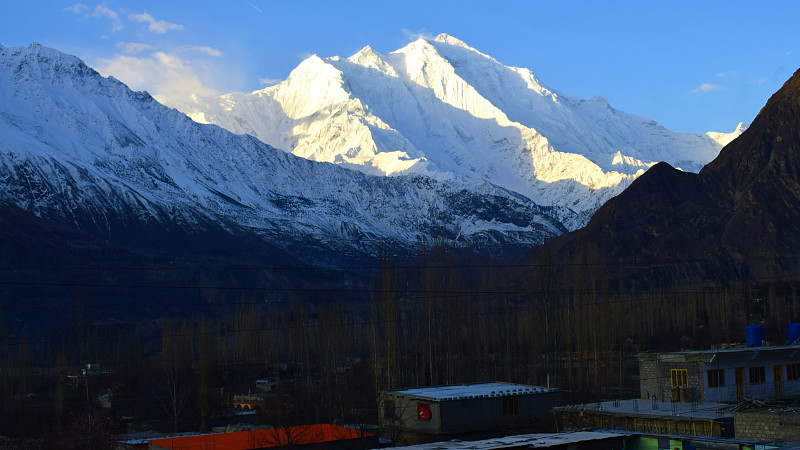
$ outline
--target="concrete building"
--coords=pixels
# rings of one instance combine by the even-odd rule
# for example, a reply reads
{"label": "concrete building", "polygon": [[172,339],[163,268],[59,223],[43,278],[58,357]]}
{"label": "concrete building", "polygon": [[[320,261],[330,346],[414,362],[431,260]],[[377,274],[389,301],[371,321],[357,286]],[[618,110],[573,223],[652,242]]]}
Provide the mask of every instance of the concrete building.
{"label": "concrete building", "polygon": [[800,397],[800,345],[762,347],[757,346],[712,350],[663,353],[644,353],[639,355],[641,398],[648,399],[671,400],[677,402],[736,402],[749,399],[775,399]]}
{"label": "concrete building", "polygon": [[549,388],[503,383],[483,383],[479,384],[427,387],[382,392],[382,406],[379,410],[380,421],[385,430],[401,432],[404,442],[421,442],[439,440],[444,436],[500,430],[521,429],[543,415],[548,415],[551,408],[562,404],[564,391]]}
{"label": "concrete building", "polygon": [[404,450],[526,450],[544,448],[555,450],[779,450],[798,450],[800,443],[787,441],[771,441],[672,435],[643,434],[614,431],[577,431],[575,432],[527,434],[507,436],[484,440],[472,441],[448,441],[399,447]]}
{"label": "concrete building", "polygon": [[542,448],[557,450],[624,450],[630,448],[629,441],[632,435],[616,432],[574,432],[570,433],[545,433],[514,435],[474,441],[463,441],[455,440],[438,442],[431,444],[419,444],[395,448],[407,450],[504,450]]}
{"label": "concrete building", "polygon": [[719,438],[734,438],[734,415],[729,404],[708,402],[700,403],[663,402],[659,400],[630,399],[566,406],[553,408],[553,414],[557,417],[559,430],[567,431],[589,429],[619,430],[628,432],[688,436],[701,436]]}

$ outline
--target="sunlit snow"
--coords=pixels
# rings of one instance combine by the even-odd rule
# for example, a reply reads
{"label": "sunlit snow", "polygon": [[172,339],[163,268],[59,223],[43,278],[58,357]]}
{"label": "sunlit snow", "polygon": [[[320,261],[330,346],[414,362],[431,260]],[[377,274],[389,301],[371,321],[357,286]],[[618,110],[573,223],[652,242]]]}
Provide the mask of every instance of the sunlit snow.
{"label": "sunlit snow", "polygon": [[214,98],[199,99],[191,104],[173,105],[188,114],[238,133],[249,133],[269,144],[308,159],[336,163],[371,174],[388,175],[421,174],[470,186],[485,181],[515,191],[537,202],[571,209],[575,215],[562,218],[571,230],[584,224],[593,211],[651,166],[663,160],[686,171],[697,171],[717,155],[722,146],[743,132],[697,134],[673,132],[651,120],[616,110],[601,96],[586,100],[557,92],[546,86],[529,69],[509,67],[444,33],[433,39],[420,39],[383,56],[367,46],[349,58],[311,56],[300,64],[282,83],[248,94],[230,94],[226,103]]}

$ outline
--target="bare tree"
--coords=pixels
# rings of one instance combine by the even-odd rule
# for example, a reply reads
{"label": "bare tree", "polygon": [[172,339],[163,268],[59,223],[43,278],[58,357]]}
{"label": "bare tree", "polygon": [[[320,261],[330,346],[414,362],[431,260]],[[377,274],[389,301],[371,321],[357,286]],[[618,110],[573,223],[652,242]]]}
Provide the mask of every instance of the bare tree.
{"label": "bare tree", "polygon": [[186,378],[184,372],[174,367],[166,367],[164,370],[164,376],[160,383],[157,395],[166,414],[172,422],[174,432],[178,432],[178,424],[186,412],[190,391],[185,381]]}

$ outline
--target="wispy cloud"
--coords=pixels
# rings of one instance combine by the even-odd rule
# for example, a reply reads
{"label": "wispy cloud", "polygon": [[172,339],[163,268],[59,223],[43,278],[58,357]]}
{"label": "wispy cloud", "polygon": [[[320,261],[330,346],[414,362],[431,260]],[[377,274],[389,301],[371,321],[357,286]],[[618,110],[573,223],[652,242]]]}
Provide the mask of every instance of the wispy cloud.
{"label": "wispy cloud", "polygon": [[281,82],[283,80],[271,78],[265,78],[267,77],[259,79],[259,83],[262,85],[269,86],[277,84]]}
{"label": "wispy cloud", "polygon": [[133,54],[140,53],[147,50],[149,50],[153,47],[151,45],[143,43],[131,42],[120,42],[116,44],[116,47],[122,50],[123,54]]}
{"label": "wispy cloud", "polygon": [[416,40],[420,38],[428,39],[432,39],[434,37],[433,34],[426,29],[423,28],[415,31],[408,29],[404,28],[400,31],[406,38],[406,39],[411,41]]}
{"label": "wispy cloud", "polygon": [[78,3],[74,5],[73,6],[64,8],[65,11],[70,11],[76,14],[88,14],[91,9],[87,6],[81,3]]}
{"label": "wispy cloud", "polygon": [[[70,7],[64,8],[65,11],[70,11],[88,18],[98,18],[111,20],[112,26],[112,33],[120,31],[124,28],[118,13],[110,8],[105,3],[101,3],[93,9],[86,5],[81,3],[78,3]],[[109,36],[103,36],[103,38],[107,38]]]}
{"label": "wispy cloud", "polygon": [[105,3],[102,3],[95,7],[91,17],[104,17],[109,19],[113,21],[119,21],[119,15],[114,11],[107,7]]}
{"label": "wispy cloud", "polygon": [[751,81],[750,84],[757,85],[766,83],[767,79],[765,77],[761,77],[761,78],[754,80]]}
{"label": "wispy cloud", "polygon": [[176,107],[187,104],[198,96],[213,96],[218,95],[217,90],[206,84],[203,80],[210,78],[207,69],[202,61],[181,58],[177,53],[155,52],[145,56],[118,55],[111,59],[100,60],[95,65],[99,72],[105,75],[111,75],[125,83],[134,90],[146,90],[160,102],[166,105]]}
{"label": "wispy cloud", "polygon": [[222,56],[223,53],[219,50],[206,46],[189,46],[184,48],[186,50],[193,51],[197,51],[205,54],[211,56],[217,57]]}
{"label": "wispy cloud", "polygon": [[704,93],[714,91],[718,91],[722,89],[722,86],[718,84],[707,83],[703,83],[691,91],[694,93]]}
{"label": "wispy cloud", "polygon": [[180,24],[172,23],[161,20],[157,20],[147,12],[139,14],[129,14],[128,19],[135,22],[143,23],[147,23],[149,31],[159,34],[163,34],[171,30],[183,30],[184,26]]}
{"label": "wispy cloud", "polygon": [[263,13],[263,10],[261,9],[253,3],[248,1],[248,5],[252,7],[255,10],[260,13]]}

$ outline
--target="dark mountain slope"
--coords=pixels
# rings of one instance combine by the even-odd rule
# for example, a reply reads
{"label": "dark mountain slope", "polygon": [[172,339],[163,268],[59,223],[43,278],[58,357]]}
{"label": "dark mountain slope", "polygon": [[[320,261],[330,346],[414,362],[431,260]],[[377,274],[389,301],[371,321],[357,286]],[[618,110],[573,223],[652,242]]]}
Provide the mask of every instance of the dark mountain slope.
{"label": "dark mountain slope", "polygon": [[697,175],[679,171],[664,163],[656,165],[623,192],[600,208],[584,228],[557,238],[527,254],[523,261],[531,264],[552,262],[556,270],[540,270],[531,276],[558,275],[558,279],[574,288],[606,286],[624,291],[635,287],[649,289],[742,281],[759,281],[799,277],[797,256],[800,251],[800,70],[771,98],[747,131],[721,151],[720,155]]}

